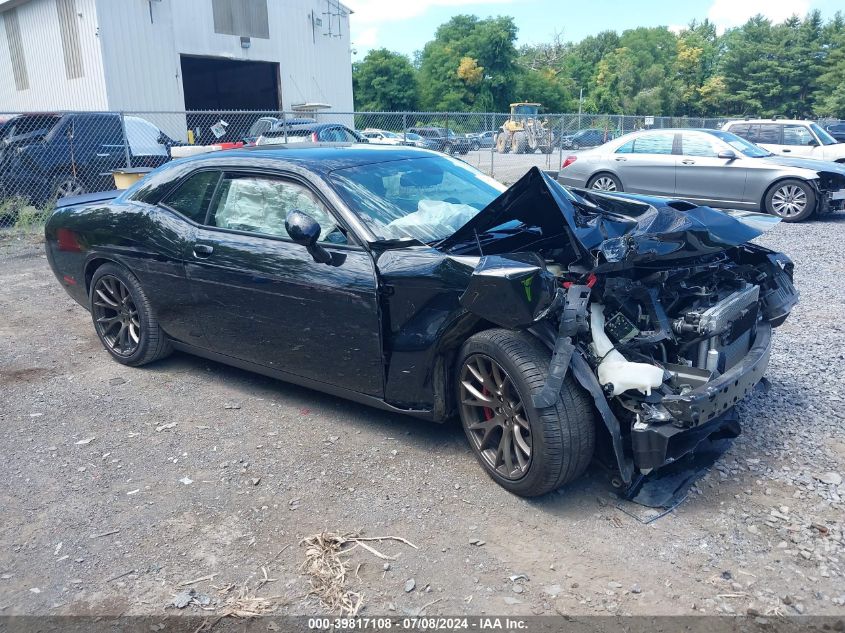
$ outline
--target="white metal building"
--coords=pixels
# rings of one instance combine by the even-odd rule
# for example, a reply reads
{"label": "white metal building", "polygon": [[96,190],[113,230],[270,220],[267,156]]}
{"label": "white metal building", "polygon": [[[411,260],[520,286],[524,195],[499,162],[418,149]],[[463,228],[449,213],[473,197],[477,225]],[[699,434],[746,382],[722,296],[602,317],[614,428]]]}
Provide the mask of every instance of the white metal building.
{"label": "white metal building", "polygon": [[323,103],[338,113],[353,111],[349,22],[350,10],[336,0],[0,0],[0,111],[89,110],[153,111],[166,112],[190,110],[289,110],[302,103]]}

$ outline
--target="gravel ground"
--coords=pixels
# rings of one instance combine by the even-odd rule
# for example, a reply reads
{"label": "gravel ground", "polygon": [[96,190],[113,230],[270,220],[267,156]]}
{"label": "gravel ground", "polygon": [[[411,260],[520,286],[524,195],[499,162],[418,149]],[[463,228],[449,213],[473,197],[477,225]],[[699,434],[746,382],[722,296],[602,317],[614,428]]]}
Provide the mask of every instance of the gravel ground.
{"label": "gravel ground", "polygon": [[[129,369],[110,360],[98,343],[87,313],[69,299],[48,270],[41,245],[30,239],[0,239],[0,421],[4,442],[0,467],[0,614],[163,614],[188,580],[210,609],[222,609],[231,596],[220,588],[246,585],[251,596],[271,597],[280,614],[325,614],[300,567],[306,553],[299,540],[321,531],[404,537],[418,549],[396,542],[368,543],[395,558],[387,564],[360,546],[351,552],[349,587],[363,596],[363,614],[413,614],[426,605],[426,614],[845,614],[843,381],[845,283],[845,214],[800,225],[780,225],[761,242],[789,253],[796,260],[796,281],[803,300],[776,335],[768,394],[756,394],[740,406],[745,432],[678,510],[647,525],[650,510],[616,501],[598,469],[555,494],[530,502],[510,495],[490,481],[473,459],[457,424],[434,425],[382,412],[179,353],[146,369]],[[193,603],[179,613],[206,613]]]}

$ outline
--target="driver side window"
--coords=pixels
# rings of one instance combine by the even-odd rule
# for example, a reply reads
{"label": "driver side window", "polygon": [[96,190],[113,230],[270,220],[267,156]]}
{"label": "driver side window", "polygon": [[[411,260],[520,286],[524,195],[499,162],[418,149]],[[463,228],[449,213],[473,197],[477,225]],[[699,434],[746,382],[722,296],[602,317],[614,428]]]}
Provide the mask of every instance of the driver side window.
{"label": "driver side window", "polygon": [[212,201],[208,222],[209,226],[251,232],[275,237],[289,238],[285,228],[285,218],[290,211],[298,210],[312,217],[321,227],[320,243],[347,244],[346,237],[329,211],[311,190],[299,183],[269,176],[241,174],[225,174]]}

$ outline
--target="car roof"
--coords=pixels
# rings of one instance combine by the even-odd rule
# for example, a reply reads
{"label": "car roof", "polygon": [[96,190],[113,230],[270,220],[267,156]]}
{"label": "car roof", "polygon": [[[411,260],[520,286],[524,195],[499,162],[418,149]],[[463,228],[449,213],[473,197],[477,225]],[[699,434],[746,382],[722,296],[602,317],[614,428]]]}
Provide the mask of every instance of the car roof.
{"label": "car roof", "polygon": [[365,165],[399,160],[443,156],[436,152],[405,146],[354,144],[309,144],[305,147],[301,144],[286,145],[267,145],[200,154],[179,160],[178,163],[183,165],[190,162],[204,163],[211,159],[248,159],[251,163],[257,158],[275,160],[289,164],[323,175],[335,170]]}

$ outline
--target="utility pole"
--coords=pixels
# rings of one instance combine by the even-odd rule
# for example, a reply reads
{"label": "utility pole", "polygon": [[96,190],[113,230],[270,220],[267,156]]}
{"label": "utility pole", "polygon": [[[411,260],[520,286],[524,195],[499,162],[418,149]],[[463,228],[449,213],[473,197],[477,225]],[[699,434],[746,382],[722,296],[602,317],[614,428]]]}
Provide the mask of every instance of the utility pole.
{"label": "utility pole", "polygon": [[580,88],[579,100],[578,125],[578,130],[582,129],[581,128],[581,120],[583,100],[583,88],[584,87]]}

